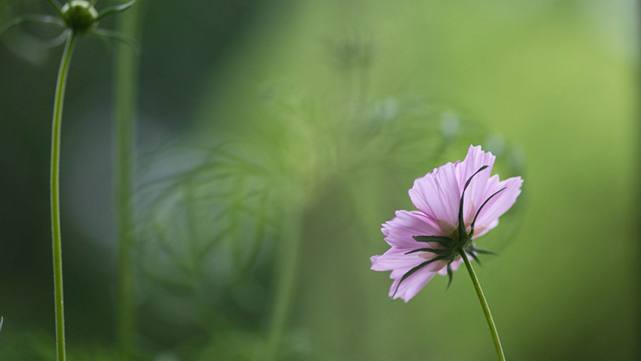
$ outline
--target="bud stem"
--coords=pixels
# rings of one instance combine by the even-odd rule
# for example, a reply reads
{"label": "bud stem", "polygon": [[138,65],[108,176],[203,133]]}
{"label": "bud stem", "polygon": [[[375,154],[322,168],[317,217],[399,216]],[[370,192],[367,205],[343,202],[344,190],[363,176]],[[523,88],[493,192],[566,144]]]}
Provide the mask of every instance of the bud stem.
{"label": "bud stem", "polygon": [[63,108],[67,79],[72,56],[76,41],[76,36],[73,32],[67,40],[62,56],[55,90],[52,127],[51,150],[51,171],[50,176],[51,210],[53,266],[54,282],[55,314],[56,342],[56,352],[58,361],[66,361],[65,335],[65,327],[63,281],[62,250],[60,216],[60,182],[59,178],[60,168],[60,154],[62,118]]}

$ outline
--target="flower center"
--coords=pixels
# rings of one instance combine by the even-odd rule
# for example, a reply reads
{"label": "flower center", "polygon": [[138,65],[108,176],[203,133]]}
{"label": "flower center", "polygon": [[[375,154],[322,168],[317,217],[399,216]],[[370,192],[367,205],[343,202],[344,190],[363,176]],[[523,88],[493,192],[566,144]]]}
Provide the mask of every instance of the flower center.
{"label": "flower center", "polygon": [[82,33],[87,31],[93,27],[96,23],[99,15],[96,9],[88,1],[82,0],[72,0],[64,5],[62,9],[63,18],[65,22],[65,24],[75,32]]}

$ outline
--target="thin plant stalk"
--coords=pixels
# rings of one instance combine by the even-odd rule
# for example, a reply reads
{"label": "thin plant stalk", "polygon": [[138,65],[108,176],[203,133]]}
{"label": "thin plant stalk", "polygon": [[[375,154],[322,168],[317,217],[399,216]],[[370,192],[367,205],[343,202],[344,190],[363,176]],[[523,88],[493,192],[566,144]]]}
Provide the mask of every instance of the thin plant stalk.
{"label": "thin plant stalk", "polygon": [[61,223],[60,218],[60,159],[62,118],[67,79],[72,57],[76,42],[76,34],[72,33],[67,40],[63,52],[59,69],[55,92],[52,125],[51,152],[51,169],[50,178],[51,208],[52,242],[55,311],[56,349],[57,361],[66,361],[65,327],[63,273]]}
{"label": "thin plant stalk", "polygon": [[466,253],[461,250],[461,256],[463,259],[473,284],[487,322],[493,341],[499,361],[504,361],[506,360],[500,339],[490,308],[480,284],[480,283],[471,263],[467,257]]}
{"label": "thin plant stalk", "polygon": [[[134,218],[133,199],[134,177],[136,100],[138,69],[138,53],[130,44],[123,44],[118,47],[115,65],[115,139],[116,161],[115,170],[116,174],[115,187],[117,214],[118,257],[117,266],[117,341],[122,361],[130,360],[135,351],[135,334],[136,324],[133,269],[132,260],[132,250],[134,242]],[[139,17],[140,5],[136,5],[119,19],[119,29],[121,34],[133,39],[137,37],[139,29]]]}
{"label": "thin plant stalk", "polygon": [[281,349],[284,331],[287,323],[295,284],[296,284],[301,233],[300,232],[302,217],[298,216],[288,217],[285,226],[285,234],[283,234],[279,257],[281,261],[278,272],[277,289],[273,309],[273,317],[271,321],[268,338],[267,350],[265,360],[268,361],[274,361],[280,359],[279,354]]}
{"label": "thin plant stalk", "polygon": [[200,259],[201,253],[198,241],[199,241],[199,232],[197,224],[197,218],[196,211],[194,208],[197,201],[195,195],[196,187],[194,178],[191,176],[185,180],[184,197],[184,203],[186,220],[187,224],[189,257],[190,262],[190,271],[191,271],[195,281],[197,281],[201,275]]}

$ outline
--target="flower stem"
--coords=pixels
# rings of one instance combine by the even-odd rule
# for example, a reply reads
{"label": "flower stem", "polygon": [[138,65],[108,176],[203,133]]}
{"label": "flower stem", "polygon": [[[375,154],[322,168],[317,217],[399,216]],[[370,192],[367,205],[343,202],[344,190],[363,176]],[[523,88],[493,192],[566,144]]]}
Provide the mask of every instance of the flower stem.
{"label": "flower stem", "polygon": [[485,316],[493,341],[499,361],[504,361],[506,360],[499,336],[491,311],[484,294],[479,281],[473,268],[472,265],[464,251],[461,251],[460,254],[463,259],[473,284],[477,295]]}
{"label": "flower stem", "polygon": [[[115,176],[115,187],[117,215],[118,252],[117,271],[118,282],[117,287],[117,341],[119,345],[120,360],[130,360],[135,352],[135,332],[136,326],[135,317],[134,283],[132,260],[132,249],[134,242],[133,230],[134,226],[133,192],[134,182],[135,126],[138,57],[137,52],[129,45],[123,45],[118,48],[115,66],[115,149],[116,155]],[[132,38],[137,36],[138,30],[139,6],[135,6],[127,14],[123,14],[119,20],[119,29],[122,34]]]}
{"label": "flower stem", "polygon": [[64,301],[63,284],[62,247],[61,236],[60,213],[60,157],[61,131],[63,107],[68,74],[72,56],[76,41],[76,36],[73,32],[66,42],[59,69],[54,99],[54,104],[52,126],[51,153],[51,166],[50,181],[51,203],[52,242],[55,310],[56,346],[57,361],[66,361]]}

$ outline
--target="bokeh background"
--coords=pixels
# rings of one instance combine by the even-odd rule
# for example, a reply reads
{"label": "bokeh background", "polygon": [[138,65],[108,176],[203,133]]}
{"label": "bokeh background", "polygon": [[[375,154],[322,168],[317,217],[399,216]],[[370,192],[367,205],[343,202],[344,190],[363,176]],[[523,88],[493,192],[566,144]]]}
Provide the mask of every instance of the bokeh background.
{"label": "bokeh background", "polygon": [[[641,360],[641,318],[639,222],[639,5],[632,0],[394,1],[278,1],[143,1],[140,13],[138,99],[135,206],[136,359],[160,361],[199,360],[494,360],[491,341],[469,278],[459,271],[450,289],[443,278],[434,281],[408,304],[387,299],[388,275],[369,271],[369,257],[387,249],[378,228],[398,210],[412,207],[406,193],[414,179],[446,160],[462,159],[469,144],[481,144],[497,153],[501,176],[524,175],[524,195],[499,228],[478,242],[500,255],[487,258],[478,272],[494,312],[509,360]],[[40,41],[56,34],[51,28],[30,25],[4,33],[0,50],[0,229],[0,315],[5,316],[0,338],[0,360],[53,360],[53,311],[48,196],[50,114],[60,48],[46,49]],[[72,360],[120,360],[115,333],[116,248],[113,138],[114,56],[119,45],[89,37],[82,39],[72,65],[63,128],[63,224],[68,344]],[[20,14],[50,12],[46,1],[0,1],[1,23]]]}

